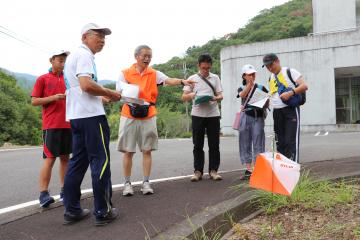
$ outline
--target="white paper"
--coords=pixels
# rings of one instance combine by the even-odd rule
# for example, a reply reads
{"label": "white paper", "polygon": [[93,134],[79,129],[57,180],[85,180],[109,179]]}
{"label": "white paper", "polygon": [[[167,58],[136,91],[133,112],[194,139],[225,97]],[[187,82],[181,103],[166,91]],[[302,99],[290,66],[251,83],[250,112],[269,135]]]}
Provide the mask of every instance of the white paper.
{"label": "white paper", "polygon": [[265,98],[259,101],[255,102],[251,104],[248,105],[254,106],[259,108],[263,108],[269,97],[268,97],[266,98]]}
{"label": "white paper", "polygon": [[139,86],[132,84],[130,84],[123,82],[120,83],[121,89],[121,95],[124,97],[138,99],[139,91]]}
{"label": "white paper", "polygon": [[265,104],[269,98],[269,95],[263,91],[257,88],[256,88],[253,95],[252,96],[248,104],[256,107],[263,108]]}
{"label": "white paper", "polygon": [[128,103],[131,103],[141,105],[143,105],[150,104],[148,103],[142,99],[140,99],[138,98],[139,92],[139,87],[138,85],[130,84],[124,82],[120,82],[121,94],[121,101]]}

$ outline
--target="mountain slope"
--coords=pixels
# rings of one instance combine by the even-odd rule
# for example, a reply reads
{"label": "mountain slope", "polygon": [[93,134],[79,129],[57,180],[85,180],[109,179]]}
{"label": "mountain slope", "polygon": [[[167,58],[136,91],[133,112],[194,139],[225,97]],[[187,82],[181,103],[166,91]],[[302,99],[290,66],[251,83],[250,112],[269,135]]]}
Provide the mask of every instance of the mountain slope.
{"label": "mountain slope", "polygon": [[0,72],[1,71],[6,74],[12,76],[16,79],[17,85],[24,89],[29,90],[31,90],[33,87],[35,83],[37,77],[33,75],[25,73],[23,73],[13,72],[6,69],[0,68]]}

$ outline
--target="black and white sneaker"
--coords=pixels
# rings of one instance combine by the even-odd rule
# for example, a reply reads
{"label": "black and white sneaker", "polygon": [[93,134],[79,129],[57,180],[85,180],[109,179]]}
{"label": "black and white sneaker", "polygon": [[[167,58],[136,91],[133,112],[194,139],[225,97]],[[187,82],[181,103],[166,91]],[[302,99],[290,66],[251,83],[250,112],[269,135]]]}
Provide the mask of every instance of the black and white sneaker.
{"label": "black and white sneaker", "polygon": [[117,218],[119,214],[117,209],[116,208],[112,208],[108,213],[103,216],[97,217],[96,218],[95,222],[95,226],[103,226],[111,222]]}
{"label": "black and white sneaker", "polygon": [[252,174],[252,172],[248,170],[245,170],[244,174],[240,176],[240,180],[249,180]]}
{"label": "black and white sneaker", "polygon": [[66,225],[72,224],[82,220],[89,216],[90,214],[90,210],[88,209],[82,209],[82,212],[78,214],[74,214],[67,212],[65,212],[64,216],[64,220],[63,224]]}

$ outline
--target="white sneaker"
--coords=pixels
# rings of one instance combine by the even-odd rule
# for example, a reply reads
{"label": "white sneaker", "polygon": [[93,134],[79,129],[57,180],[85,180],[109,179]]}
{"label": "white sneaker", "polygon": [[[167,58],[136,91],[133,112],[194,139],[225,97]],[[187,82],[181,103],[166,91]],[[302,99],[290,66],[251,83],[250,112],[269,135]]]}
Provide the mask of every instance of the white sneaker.
{"label": "white sneaker", "polygon": [[154,191],[151,187],[149,182],[143,182],[142,186],[141,191],[143,194],[143,195],[147,195],[155,193],[154,192]]}
{"label": "white sneaker", "polygon": [[123,195],[124,196],[133,196],[134,193],[131,183],[127,182],[124,184]]}

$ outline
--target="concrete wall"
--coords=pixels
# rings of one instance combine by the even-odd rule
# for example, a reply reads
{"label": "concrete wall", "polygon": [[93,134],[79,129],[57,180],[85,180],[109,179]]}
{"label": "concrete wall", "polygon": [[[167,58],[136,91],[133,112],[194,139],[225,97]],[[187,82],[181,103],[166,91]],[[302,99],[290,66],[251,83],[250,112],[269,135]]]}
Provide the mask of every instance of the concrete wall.
{"label": "concrete wall", "polygon": [[314,33],[319,33],[337,31],[345,29],[356,28],[356,0],[312,0],[313,6],[313,29]]}
{"label": "concrete wall", "polygon": [[[221,52],[221,75],[224,92],[224,99],[221,104],[222,114],[221,126],[223,134],[235,134],[231,127],[236,112],[240,106],[240,102],[236,97],[236,90],[241,84],[242,80],[240,74],[242,65],[250,63],[254,65],[258,71],[256,77],[256,81],[261,84],[268,86],[267,82],[270,74],[266,69],[261,68],[262,62],[262,57],[269,52],[275,52],[279,56],[282,66],[288,66],[296,69],[302,73],[309,86],[309,90],[307,93],[307,103],[301,107],[301,124],[304,125],[304,129],[311,129],[311,126],[316,126],[317,129],[322,126],[334,126],[336,122],[335,91],[335,83],[334,68],[354,66],[360,66],[360,29],[339,33],[326,34],[267,42],[225,47]],[[267,126],[272,126],[272,114],[270,114],[266,121]]]}
{"label": "concrete wall", "polygon": [[356,0],[356,15],[357,27],[360,27],[360,0]]}

